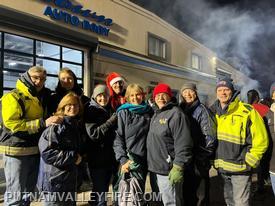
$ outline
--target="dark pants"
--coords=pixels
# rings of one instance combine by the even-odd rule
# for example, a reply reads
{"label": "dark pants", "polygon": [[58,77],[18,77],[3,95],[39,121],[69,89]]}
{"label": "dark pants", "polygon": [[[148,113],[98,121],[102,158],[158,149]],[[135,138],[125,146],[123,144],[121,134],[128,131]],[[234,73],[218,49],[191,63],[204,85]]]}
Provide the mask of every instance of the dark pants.
{"label": "dark pants", "polygon": [[190,170],[185,171],[184,178],[183,188],[184,206],[208,206],[210,201],[209,200],[209,192],[210,182],[208,172],[208,170],[204,172],[204,174],[198,173],[200,172],[194,169],[190,169]]}
{"label": "dark pants", "polygon": [[93,187],[91,197],[91,204],[97,206],[105,206],[107,205],[107,201],[105,197],[107,197],[107,193],[109,189],[109,185],[113,174],[113,170],[111,169],[94,169],[90,168],[90,173],[92,181]]}

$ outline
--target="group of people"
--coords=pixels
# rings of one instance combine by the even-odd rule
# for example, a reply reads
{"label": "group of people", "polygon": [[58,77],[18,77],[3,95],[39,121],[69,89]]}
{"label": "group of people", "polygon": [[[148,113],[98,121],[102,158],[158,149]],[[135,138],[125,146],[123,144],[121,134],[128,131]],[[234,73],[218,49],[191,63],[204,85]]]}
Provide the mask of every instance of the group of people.
{"label": "group of people", "polygon": [[[18,79],[15,89],[5,94],[1,99],[2,109],[2,121],[0,139],[0,152],[4,154],[4,167],[6,182],[5,205],[30,205],[30,193],[36,188],[45,196],[44,205],[76,205],[76,194],[80,179],[78,175],[86,169],[82,162],[87,162],[89,174],[93,187],[89,204],[98,206],[107,204],[104,193],[108,192],[109,186],[112,180],[113,191],[120,191],[121,181],[126,178],[135,177],[142,192],[144,193],[146,178],[149,173],[151,187],[154,192],[161,192],[163,205],[172,205],[205,206],[209,205],[209,171],[212,163],[224,181],[224,198],[228,206],[248,206],[251,194],[252,172],[261,165],[261,159],[273,145],[269,143],[274,135],[274,110],[267,108],[271,115],[266,123],[256,107],[238,100],[239,91],[235,90],[232,80],[226,78],[218,81],[216,87],[217,101],[209,108],[200,102],[196,85],[192,83],[185,83],[180,90],[179,101],[174,97],[170,86],[164,83],[157,84],[152,93],[152,98],[148,100],[142,86],[134,83],[127,86],[125,80],[120,74],[113,72],[108,75],[105,84],[96,85],[91,98],[84,95],[75,75],[69,68],[61,69],[58,76],[59,80],[55,93],[44,87],[46,79],[46,69],[36,66],[31,68]],[[275,158],[271,151],[270,156],[271,161],[270,174],[275,192]],[[140,206],[146,203],[141,201]]]}

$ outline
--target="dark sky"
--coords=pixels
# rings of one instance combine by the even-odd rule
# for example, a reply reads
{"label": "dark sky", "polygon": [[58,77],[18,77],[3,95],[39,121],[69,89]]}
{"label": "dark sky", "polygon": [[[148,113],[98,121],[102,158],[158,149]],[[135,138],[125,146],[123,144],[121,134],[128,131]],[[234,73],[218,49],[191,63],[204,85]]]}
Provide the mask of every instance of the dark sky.
{"label": "dark sky", "polygon": [[257,89],[265,96],[269,94],[269,88],[272,82],[275,82],[275,0],[190,0],[133,0],[131,1],[153,12],[204,45],[216,52],[219,57],[248,75],[253,79],[258,81]]}

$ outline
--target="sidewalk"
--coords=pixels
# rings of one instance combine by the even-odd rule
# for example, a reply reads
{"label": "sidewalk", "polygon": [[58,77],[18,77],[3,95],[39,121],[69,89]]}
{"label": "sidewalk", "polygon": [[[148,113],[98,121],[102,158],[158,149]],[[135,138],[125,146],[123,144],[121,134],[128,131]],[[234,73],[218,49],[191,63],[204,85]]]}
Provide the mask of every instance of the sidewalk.
{"label": "sidewalk", "polygon": [[[211,206],[225,206],[225,204],[223,198],[223,194],[222,181],[218,175],[217,177],[217,173],[215,169],[211,169],[210,174],[211,178],[210,181],[211,187],[210,192]],[[252,205],[250,206],[274,206],[275,204],[275,198],[273,194],[271,186],[266,186],[265,191],[267,191],[263,194],[259,196],[259,195],[252,198]],[[5,182],[3,164],[2,155],[0,155],[0,206],[3,205],[3,197],[5,190]],[[88,183],[85,183],[82,187],[82,191],[85,191],[78,194],[78,199],[88,199],[90,192],[90,188]],[[87,206],[90,205],[86,202],[77,202],[77,206]],[[149,178],[146,185],[146,192],[150,192]],[[41,206],[43,205],[39,202],[34,202],[30,205],[33,206]],[[253,177],[253,184],[255,188],[256,179],[257,178]],[[111,202],[109,200],[108,205],[111,205]],[[110,192],[112,188],[110,186]]]}

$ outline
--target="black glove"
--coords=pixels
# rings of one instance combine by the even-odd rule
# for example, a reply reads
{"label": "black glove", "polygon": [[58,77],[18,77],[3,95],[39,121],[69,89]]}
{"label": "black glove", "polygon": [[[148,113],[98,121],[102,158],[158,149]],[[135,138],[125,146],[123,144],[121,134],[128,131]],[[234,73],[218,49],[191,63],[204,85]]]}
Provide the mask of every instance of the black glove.
{"label": "black glove", "polygon": [[106,121],[112,126],[116,126],[117,124],[117,114],[115,113]]}

